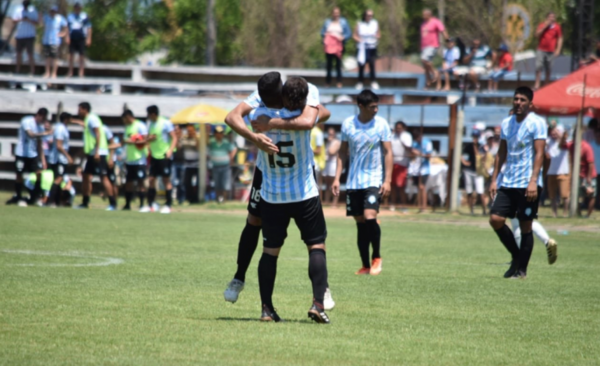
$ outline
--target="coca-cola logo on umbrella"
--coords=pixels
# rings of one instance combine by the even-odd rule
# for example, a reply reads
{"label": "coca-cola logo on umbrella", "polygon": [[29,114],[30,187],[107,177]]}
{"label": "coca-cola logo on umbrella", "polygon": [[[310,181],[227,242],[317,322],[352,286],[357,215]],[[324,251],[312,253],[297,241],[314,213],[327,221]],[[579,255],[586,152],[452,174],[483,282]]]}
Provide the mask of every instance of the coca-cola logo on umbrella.
{"label": "coca-cola logo on umbrella", "polygon": [[[577,84],[573,84],[567,87],[566,91],[567,95],[578,96],[583,96],[584,90],[584,83],[579,83]],[[592,87],[586,86],[585,89],[585,94],[586,98],[600,98],[600,88],[596,87]]]}

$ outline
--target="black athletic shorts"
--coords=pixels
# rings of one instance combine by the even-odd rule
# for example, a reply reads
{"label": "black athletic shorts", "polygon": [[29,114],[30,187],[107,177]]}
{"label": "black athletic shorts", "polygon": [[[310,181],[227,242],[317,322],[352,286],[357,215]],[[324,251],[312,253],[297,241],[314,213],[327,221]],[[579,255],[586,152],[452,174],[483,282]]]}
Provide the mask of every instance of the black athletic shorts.
{"label": "black athletic shorts", "polygon": [[157,159],[151,158],[150,162],[149,177],[157,177],[159,176],[164,177],[171,177],[171,167],[172,161],[169,159]]}
{"label": "black athletic shorts", "polygon": [[260,209],[261,199],[260,192],[262,184],[263,177],[262,176],[262,172],[256,166],[254,173],[250,195],[249,201],[247,209],[250,214],[256,217],[261,217],[261,213]]}
{"label": "black athletic shorts", "polygon": [[142,180],[146,178],[146,165],[126,165],[126,181],[129,182],[134,182],[140,180]]}
{"label": "black athletic shorts", "polygon": [[66,173],[66,165],[59,163],[55,163],[57,164],[52,164],[51,163],[50,168],[53,172],[55,180],[58,177],[63,177]]}
{"label": "black athletic shorts", "polygon": [[95,160],[93,155],[88,155],[87,158],[83,173],[96,176],[106,176],[108,173],[107,156],[103,155],[100,156],[100,160],[98,162]]}
{"label": "black athletic shorts", "polygon": [[490,211],[492,215],[495,215],[506,218],[516,218],[520,221],[531,221],[537,218],[539,199],[542,191],[542,187],[538,187],[538,195],[536,200],[529,202],[525,195],[526,189],[520,188],[507,188],[501,187],[497,192]]}
{"label": "black athletic shorts", "polygon": [[41,160],[37,157],[31,158],[16,156],[15,165],[15,172],[19,174],[23,174],[25,172],[29,172],[29,173],[33,172],[42,171],[42,165]]}
{"label": "black athletic shorts", "polygon": [[262,221],[263,245],[268,248],[278,248],[282,246],[287,236],[287,229],[292,218],[293,218],[301,234],[301,239],[308,245],[312,245],[325,243],[327,232],[325,220],[319,196],[298,202],[274,204],[262,200],[260,205]]}
{"label": "black athletic shorts", "polygon": [[69,51],[72,55],[76,53],[81,55],[85,55],[86,47],[86,39],[77,39],[75,40],[71,40],[69,47]]}
{"label": "black athletic shorts", "polygon": [[109,180],[112,184],[115,184],[116,182],[115,166],[114,161],[112,167],[108,167],[107,165],[107,176]]}
{"label": "black athletic shorts", "polygon": [[373,187],[368,187],[370,188],[355,190],[348,190],[346,193],[346,204],[347,208],[346,212],[346,216],[362,216],[365,209],[372,209],[379,212],[381,197],[379,192],[381,188]]}

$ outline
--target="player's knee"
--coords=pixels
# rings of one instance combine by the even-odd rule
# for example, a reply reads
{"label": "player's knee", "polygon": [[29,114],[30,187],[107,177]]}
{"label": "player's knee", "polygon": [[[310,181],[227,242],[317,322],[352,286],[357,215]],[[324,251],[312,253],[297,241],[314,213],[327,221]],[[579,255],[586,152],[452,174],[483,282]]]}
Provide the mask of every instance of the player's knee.
{"label": "player's knee", "polygon": [[248,224],[249,224],[253,226],[260,227],[262,226],[262,219],[249,213],[247,219]]}
{"label": "player's knee", "polygon": [[307,248],[309,252],[313,250],[319,249],[324,250],[326,250],[326,245],[323,243],[321,244],[308,245]]}
{"label": "player's knee", "polygon": [[490,215],[489,223],[496,231],[505,225],[505,218],[495,215]]}
{"label": "player's knee", "polygon": [[263,253],[273,256],[277,256],[276,257],[279,255],[281,248],[282,247],[276,248],[271,248],[263,247]]}
{"label": "player's knee", "polygon": [[373,210],[365,210],[365,213],[363,218],[363,222],[367,220],[370,220],[377,219],[377,211]]}
{"label": "player's knee", "polygon": [[355,221],[358,223],[365,223],[365,216],[354,216]]}

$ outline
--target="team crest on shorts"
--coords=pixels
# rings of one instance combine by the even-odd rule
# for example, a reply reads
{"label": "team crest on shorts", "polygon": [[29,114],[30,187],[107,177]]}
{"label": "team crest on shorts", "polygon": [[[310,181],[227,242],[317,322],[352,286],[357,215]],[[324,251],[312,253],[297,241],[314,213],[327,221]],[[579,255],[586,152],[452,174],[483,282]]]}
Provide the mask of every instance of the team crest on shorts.
{"label": "team crest on shorts", "polygon": [[21,160],[17,160],[17,161],[16,165],[18,170],[22,170],[24,167],[24,162]]}
{"label": "team crest on shorts", "polygon": [[525,211],[525,214],[526,216],[530,216],[532,212],[532,209],[531,208],[527,208]]}
{"label": "team crest on shorts", "polygon": [[165,168],[164,171],[165,174],[169,174],[169,168]]}
{"label": "team crest on shorts", "polygon": [[142,178],[143,176],[143,172],[142,170],[138,170],[138,173],[137,174],[139,178]]}
{"label": "team crest on shorts", "polygon": [[375,204],[377,199],[376,198],[374,195],[370,195],[368,198],[368,202],[371,204]]}

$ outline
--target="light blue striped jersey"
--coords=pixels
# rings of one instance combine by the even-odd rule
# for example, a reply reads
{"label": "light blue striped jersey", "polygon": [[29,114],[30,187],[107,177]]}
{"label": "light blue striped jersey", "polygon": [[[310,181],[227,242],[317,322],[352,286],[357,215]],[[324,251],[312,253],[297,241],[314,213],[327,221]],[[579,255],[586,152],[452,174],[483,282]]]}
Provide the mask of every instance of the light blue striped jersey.
{"label": "light blue striped jersey", "polygon": [[[547,140],[547,128],[545,120],[537,114],[530,112],[522,122],[518,123],[514,115],[504,119],[501,125],[501,139],[506,141],[507,149],[507,158],[504,165],[501,186],[507,188],[527,188],[529,182],[533,171],[533,166],[535,154],[534,145],[535,140]],[[541,168],[538,179],[538,186],[543,187],[542,170]]]}
{"label": "light blue striped jersey", "polygon": [[15,37],[16,39],[31,38],[36,38],[36,26],[30,23],[22,20],[27,19],[38,22],[38,13],[34,6],[30,5],[26,8],[21,5],[16,8],[12,18],[15,21],[19,21],[16,32]]}
{"label": "light blue striped jersey", "polygon": [[378,116],[367,123],[363,123],[358,120],[358,116],[353,116],[348,118],[343,122],[341,130],[341,141],[348,143],[350,159],[350,164],[346,186],[347,189],[365,189],[371,187],[380,187],[383,182],[383,165],[382,142],[390,142],[392,136],[389,124],[386,120]]}
{"label": "light blue striped jersey", "polygon": [[[272,130],[265,133],[279,148],[279,153],[272,155],[259,149],[257,167],[263,172],[263,180],[261,190],[261,198],[270,203],[287,203],[303,201],[315,197],[319,194],[313,171],[313,152],[310,144],[311,138],[310,130],[300,131]],[[299,115],[300,111],[289,111],[285,109],[278,110],[262,107],[252,111],[249,117],[252,121],[262,115],[266,115],[272,118],[291,118]]]}
{"label": "light blue striped jersey", "polygon": [[[314,85],[308,82],[308,94],[307,98],[306,105],[316,107],[320,104],[320,97],[318,88]],[[258,90],[255,90],[249,97],[248,96],[244,102],[250,106],[254,109],[261,107],[265,107],[264,103],[262,103],[262,100],[259,95]]]}
{"label": "light blue striped jersey", "polygon": [[[415,158],[411,164],[414,164],[412,171],[415,176],[419,175],[421,176],[430,175],[430,158],[420,156]],[[424,155],[431,155],[433,152],[433,143],[428,138],[422,137],[420,142],[415,140],[412,147],[417,150]]]}
{"label": "light blue striped jersey", "polygon": [[66,27],[67,25],[66,19],[61,15],[57,14],[53,17],[48,14],[46,14],[43,19],[44,21],[44,31],[42,39],[42,45],[61,45],[61,38],[58,36],[63,27]]}
{"label": "light blue striped jersey", "polygon": [[89,19],[89,18],[85,12],[81,12],[78,14],[72,13],[67,16],[67,20],[69,28],[71,40],[82,40],[86,38],[89,31],[93,27]]}
{"label": "light blue striped jersey", "polygon": [[68,130],[62,122],[58,122],[53,125],[53,139],[52,144],[50,149],[49,160],[49,164],[68,164],[68,161],[65,155],[59,152],[57,146],[57,141],[61,139],[63,148],[65,151],[69,151],[69,143],[70,135]]}
{"label": "light blue striped jersey", "polygon": [[21,119],[21,125],[18,134],[18,140],[15,152],[15,155],[20,157],[33,158],[38,156],[37,143],[37,138],[30,138],[26,131],[29,131],[36,134],[44,132],[44,127],[36,122],[34,116],[27,116]]}

